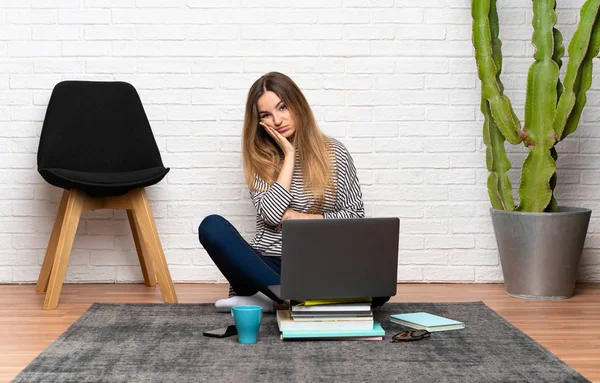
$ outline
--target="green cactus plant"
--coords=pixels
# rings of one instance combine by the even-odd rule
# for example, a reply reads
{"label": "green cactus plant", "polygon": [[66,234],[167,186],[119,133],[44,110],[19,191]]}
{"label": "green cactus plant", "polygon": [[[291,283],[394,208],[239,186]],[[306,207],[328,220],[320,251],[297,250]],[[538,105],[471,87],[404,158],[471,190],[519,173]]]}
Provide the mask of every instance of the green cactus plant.
{"label": "green cactus plant", "polygon": [[[522,127],[504,90],[500,77],[502,66],[502,56],[496,0],[472,0],[473,38],[478,74],[481,81],[481,111],[484,117],[483,136],[486,147],[486,163],[489,174],[487,185],[492,207],[500,210],[532,212],[557,211],[558,205],[554,196],[554,190],[557,181],[556,170],[557,153],[555,145],[576,130],[592,80],[592,60],[600,53],[600,0],[586,0],[581,10],[579,25],[568,47],[569,59],[563,84],[558,77],[564,51],[561,34],[555,26],[557,20],[555,0],[533,0],[533,33],[532,42],[535,48],[534,61],[528,71],[524,126]],[[512,186],[508,176],[511,165],[505,150],[505,140],[514,145],[522,143],[530,150],[522,166],[519,192],[519,205],[515,206],[512,193]]]}

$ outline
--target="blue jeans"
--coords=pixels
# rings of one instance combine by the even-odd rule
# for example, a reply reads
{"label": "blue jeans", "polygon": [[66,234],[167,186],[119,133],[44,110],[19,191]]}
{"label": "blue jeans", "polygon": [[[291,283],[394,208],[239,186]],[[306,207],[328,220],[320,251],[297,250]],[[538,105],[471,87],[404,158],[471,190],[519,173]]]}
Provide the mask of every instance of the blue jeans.
{"label": "blue jeans", "polygon": [[[250,245],[239,233],[231,223],[221,216],[217,215],[208,215],[201,223],[199,227],[199,240],[215,264],[232,286],[237,295],[244,296],[250,296],[260,291],[270,298],[279,303],[283,302],[267,287],[271,285],[280,285],[281,265],[281,257],[273,256],[264,256]],[[383,305],[391,297],[374,297],[372,303],[374,307]]]}
{"label": "blue jeans", "polygon": [[280,284],[281,257],[272,256],[264,256],[252,247],[226,219],[218,215],[208,215],[199,226],[199,240],[215,264],[231,285],[238,296],[250,296],[260,291],[276,302],[283,303],[274,293],[269,290],[267,286]]}

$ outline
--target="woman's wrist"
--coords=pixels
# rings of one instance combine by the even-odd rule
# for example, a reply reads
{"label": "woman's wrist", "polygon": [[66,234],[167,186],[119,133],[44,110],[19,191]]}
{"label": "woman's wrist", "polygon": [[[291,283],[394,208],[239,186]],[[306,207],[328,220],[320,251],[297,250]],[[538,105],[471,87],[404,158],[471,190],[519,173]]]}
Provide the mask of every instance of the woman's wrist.
{"label": "woman's wrist", "polygon": [[291,191],[291,186],[294,168],[295,166],[295,162],[294,158],[287,155],[285,155],[283,163],[276,181],[278,183],[285,189],[289,192]]}
{"label": "woman's wrist", "polygon": [[284,160],[288,160],[295,161],[295,149],[293,149],[284,153]]}

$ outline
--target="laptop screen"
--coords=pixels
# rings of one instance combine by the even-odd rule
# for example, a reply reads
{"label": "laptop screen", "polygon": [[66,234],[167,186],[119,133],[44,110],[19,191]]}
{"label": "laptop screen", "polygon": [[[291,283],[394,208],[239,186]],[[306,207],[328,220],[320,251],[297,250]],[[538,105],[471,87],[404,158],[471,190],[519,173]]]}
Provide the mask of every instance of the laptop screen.
{"label": "laptop screen", "polygon": [[396,292],[398,256],[399,218],[363,218],[355,219],[285,220],[282,226],[283,240],[281,285],[280,298],[297,300],[310,299],[393,296]]}

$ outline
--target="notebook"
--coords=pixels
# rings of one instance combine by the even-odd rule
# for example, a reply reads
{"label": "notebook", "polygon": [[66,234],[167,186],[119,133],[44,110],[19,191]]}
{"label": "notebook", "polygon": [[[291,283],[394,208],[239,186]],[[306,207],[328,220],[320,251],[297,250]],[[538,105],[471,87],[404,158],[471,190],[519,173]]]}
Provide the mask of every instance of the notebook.
{"label": "notebook", "polygon": [[339,340],[348,341],[379,341],[383,340],[383,336],[361,337],[335,337],[303,338],[284,338],[283,335],[279,335],[281,340],[310,340],[329,341],[333,340],[334,341],[341,341]]}
{"label": "notebook", "polygon": [[316,305],[310,305],[306,306],[300,305],[292,305],[291,308],[292,312],[296,313],[297,312],[358,312],[371,312],[371,303],[347,303],[343,304],[338,304]]}
{"label": "notebook", "polygon": [[289,310],[277,310],[276,317],[279,328],[281,332],[292,331],[318,331],[341,330],[366,330],[368,331],[373,329],[374,321],[372,317],[359,320],[350,321],[346,320],[339,321],[335,320],[319,321],[302,321],[294,320],[290,314]]}
{"label": "notebook", "polygon": [[390,316],[390,321],[394,323],[417,329],[422,329],[433,332],[452,330],[465,328],[465,323],[424,312],[416,312],[418,313],[395,314]]}
{"label": "notebook", "polygon": [[314,299],[306,300],[298,305],[301,306],[331,305],[347,304],[358,303],[363,303],[367,302],[370,308],[370,303],[373,299],[369,297],[364,297],[362,298],[346,298],[324,299]]}
{"label": "notebook", "polygon": [[350,330],[308,331],[297,330],[293,331],[282,331],[281,334],[283,339],[300,339],[302,338],[306,339],[327,338],[343,338],[350,337],[354,338],[361,337],[381,337],[385,336],[385,332],[378,322],[374,322],[372,329],[368,330]]}

